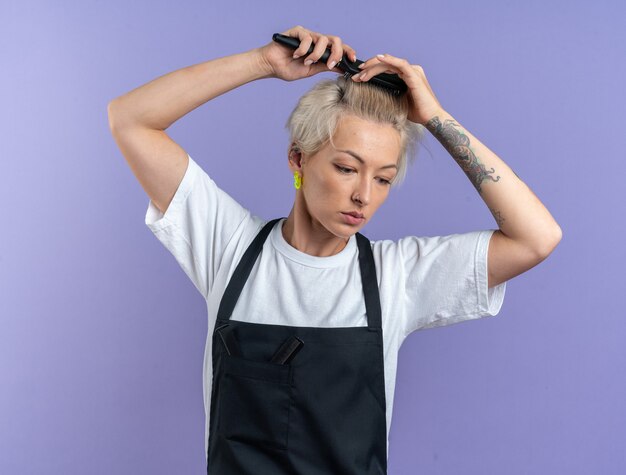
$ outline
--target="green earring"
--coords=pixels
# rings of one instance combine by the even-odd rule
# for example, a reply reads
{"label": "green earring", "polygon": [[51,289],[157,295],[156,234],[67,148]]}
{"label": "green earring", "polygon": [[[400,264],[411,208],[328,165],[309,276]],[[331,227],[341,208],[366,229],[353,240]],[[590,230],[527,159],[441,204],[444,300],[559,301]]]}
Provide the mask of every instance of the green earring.
{"label": "green earring", "polygon": [[294,172],[294,185],[295,189],[301,189],[302,179],[298,172],[296,172],[298,171]]}

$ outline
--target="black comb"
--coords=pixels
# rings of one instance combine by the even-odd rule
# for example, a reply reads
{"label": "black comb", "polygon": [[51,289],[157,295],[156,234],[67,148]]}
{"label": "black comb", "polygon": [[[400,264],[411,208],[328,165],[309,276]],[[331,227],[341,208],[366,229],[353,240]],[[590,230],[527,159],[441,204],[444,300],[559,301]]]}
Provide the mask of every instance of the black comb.
{"label": "black comb", "polygon": [[[368,82],[388,91],[394,96],[398,96],[405,93],[408,89],[406,84],[397,74],[381,73],[369,79]],[[363,72],[357,67],[364,62],[358,59],[352,61],[344,54],[336,66],[344,72],[344,77],[347,79],[354,75]],[[271,39],[296,51],[300,44],[300,40],[280,33],[275,33]],[[319,60],[326,63],[331,53],[331,49],[328,47]],[[308,50],[303,57],[312,53],[315,46],[313,42]]]}
{"label": "black comb", "polygon": [[236,356],[241,357],[242,353],[238,343],[233,334],[232,329],[227,328],[230,324],[225,324],[214,330],[219,336],[228,355]]}
{"label": "black comb", "polygon": [[291,361],[304,345],[304,342],[299,338],[294,335],[285,340],[278,348],[275,353],[272,357],[270,361],[272,363],[284,365],[290,363]]}

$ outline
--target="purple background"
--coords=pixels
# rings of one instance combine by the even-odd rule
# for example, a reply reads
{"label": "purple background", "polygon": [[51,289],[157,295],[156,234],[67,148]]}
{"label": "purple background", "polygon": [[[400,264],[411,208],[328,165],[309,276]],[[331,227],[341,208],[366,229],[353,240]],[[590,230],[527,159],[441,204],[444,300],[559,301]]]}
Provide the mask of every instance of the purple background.
{"label": "purple background", "polygon": [[[169,71],[266,44],[273,34],[299,24],[313,30],[341,36],[364,60],[384,51],[423,66],[431,85],[445,109],[516,171],[549,209],[564,231],[556,252],[538,266],[510,281],[499,316],[410,334],[401,349],[390,443],[389,474],[625,474],[626,415],[624,277],[625,156],[624,149],[625,5],[621,2],[524,1],[378,2],[222,2],[108,1],[21,2],[3,0],[0,6],[1,106],[0,207],[2,218],[0,260],[0,474],[199,474],[205,472],[201,362],[207,329],[205,302],[176,262],[143,223],[149,199],[125,162],[108,129],[107,102]],[[253,82],[211,101],[174,124],[168,132],[232,197],[265,219],[288,215],[295,194],[287,165],[285,121],[300,95],[331,72],[289,83],[275,79]],[[372,239],[397,239],[406,235],[441,235],[497,227],[490,212],[458,165],[430,134],[403,186],[395,190],[364,233]]]}

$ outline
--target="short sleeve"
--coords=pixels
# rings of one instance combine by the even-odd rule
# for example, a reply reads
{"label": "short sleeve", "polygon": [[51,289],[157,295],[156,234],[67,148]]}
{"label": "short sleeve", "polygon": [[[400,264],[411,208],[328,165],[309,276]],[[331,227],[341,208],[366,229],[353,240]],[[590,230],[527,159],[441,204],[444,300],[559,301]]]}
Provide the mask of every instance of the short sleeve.
{"label": "short sleeve", "polygon": [[405,336],[416,330],[427,329],[498,314],[503,302],[507,282],[488,289],[488,251],[490,239],[495,230],[482,230],[467,233],[430,237],[409,236],[398,241],[398,250],[405,277],[405,293],[406,311]]}
{"label": "short sleeve", "polygon": [[251,213],[243,207],[219,187],[189,155],[189,161],[186,171],[169,206],[164,215],[150,199],[145,217],[145,223],[158,239],[170,252],[201,294],[207,299],[224,250],[237,229]]}

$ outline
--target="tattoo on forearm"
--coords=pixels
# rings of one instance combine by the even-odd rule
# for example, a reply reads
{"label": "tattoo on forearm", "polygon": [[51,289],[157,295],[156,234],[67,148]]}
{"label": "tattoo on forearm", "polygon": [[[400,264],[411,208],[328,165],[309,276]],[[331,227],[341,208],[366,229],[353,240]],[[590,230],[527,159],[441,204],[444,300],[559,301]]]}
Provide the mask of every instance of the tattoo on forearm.
{"label": "tattoo on forearm", "polygon": [[501,227],[505,220],[504,216],[503,218],[500,211],[490,208],[489,208],[496,221],[498,225],[498,227]]}
{"label": "tattoo on forearm", "polygon": [[482,194],[481,183],[488,179],[494,182],[499,181],[500,175],[495,178],[491,176],[495,171],[495,169],[487,170],[470,148],[469,137],[454,126],[461,127],[454,120],[448,119],[442,124],[437,115],[426,123],[426,128],[436,137],[462,168],[478,192]]}

